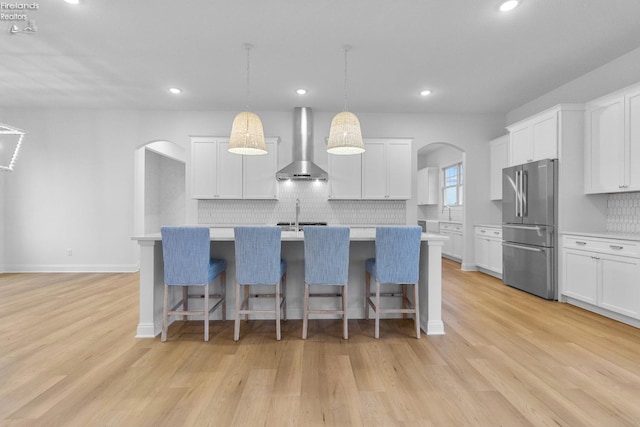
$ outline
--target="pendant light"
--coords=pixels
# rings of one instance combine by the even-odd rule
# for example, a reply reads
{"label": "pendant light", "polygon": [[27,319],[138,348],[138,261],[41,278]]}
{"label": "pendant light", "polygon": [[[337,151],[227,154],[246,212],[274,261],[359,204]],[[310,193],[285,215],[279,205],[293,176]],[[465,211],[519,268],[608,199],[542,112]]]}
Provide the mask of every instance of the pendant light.
{"label": "pendant light", "polygon": [[267,150],[264,136],[263,125],[258,115],[249,111],[250,65],[250,52],[253,46],[250,43],[243,46],[247,52],[246,87],[247,85],[246,104],[246,111],[239,113],[234,119],[232,127],[228,149],[229,152],[244,155],[262,155],[267,154]]}
{"label": "pendant light", "polygon": [[360,123],[356,115],[347,110],[347,53],[352,47],[348,45],[343,45],[344,57],[344,108],[343,112],[337,114],[332,120],[330,130],[327,149],[327,152],[331,154],[344,155],[359,154],[365,151],[361,130]]}

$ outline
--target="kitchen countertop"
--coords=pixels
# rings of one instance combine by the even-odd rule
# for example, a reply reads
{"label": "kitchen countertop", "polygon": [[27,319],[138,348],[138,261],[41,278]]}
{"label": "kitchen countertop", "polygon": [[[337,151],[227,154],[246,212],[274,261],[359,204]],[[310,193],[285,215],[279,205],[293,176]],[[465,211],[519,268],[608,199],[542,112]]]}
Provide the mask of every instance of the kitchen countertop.
{"label": "kitchen countertop", "polygon": [[474,224],[475,227],[479,227],[494,228],[502,228],[502,225],[500,224]]}
{"label": "kitchen countertop", "polygon": [[565,232],[560,232],[560,234],[565,235],[570,235],[587,237],[604,238],[624,240],[628,240],[633,241],[640,242],[640,233],[629,233],[609,232],[605,231],[597,232],[583,232],[567,231]]}
{"label": "kitchen countertop", "polygon": [[[375,227],[352,227],[350,231],[350,241],[371,241],[375,240]],[[234,232],[233,227],[210,227],[210,235],[212,240],[229,241],[234,241]],[[302,241],[304,238],[304,233],[295,231],[282,231],[282,235],[281,239],[284,241]],[[151,233],[140,236],[135,236],[131,239],[139,241],[161,241],[161,233]],[[449,240],[447,236],[431,233],[422,233],[421,241],[442,241]]]}

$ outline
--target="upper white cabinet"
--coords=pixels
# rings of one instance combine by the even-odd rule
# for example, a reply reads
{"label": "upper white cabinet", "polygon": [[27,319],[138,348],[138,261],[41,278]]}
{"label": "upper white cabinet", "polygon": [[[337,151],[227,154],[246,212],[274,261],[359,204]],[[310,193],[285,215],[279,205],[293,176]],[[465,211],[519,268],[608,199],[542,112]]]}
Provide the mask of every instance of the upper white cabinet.
{"label": "upper white cabinet", "polygon": [[192,137],[191,142],[192,176],[192,197],[198,199],[237,199],[242,198],[242,157],[228,152],[228,140],[220,138],[200,137]]}
{"label": "upper white cabinet", "polygon": [[231,199],[254,198],[258,199],[267,198],[272,199],[277,198],[277,188],[275,176],[277,165],[277,138],[271,138],[267,139],[268,154],[263,156],[242,156],[228,152],[228,138],[206,137],[191,137],[191,165],[192,199]]}
{"label": "upper white cabinet", "polygon": [[403,139],[366,139],[365,144],[366,151],[362,155],[362,199],[381,199],[386,200],[393,199],[406,200],[411,198],[411,140]]}
{"label": "upper white cabinet", "polygon": [[278,141],[275,137],[265,140],[268,152],[266,155],[250,156],[243,156],[243,199],[277,199],[277,191],[278,187],[275,175],[277,171],[278,161],[277,151],[278,145]]}
{"label": "upper white cabinet", "polygon": [[635,86],[592,101],[586,104],[585,121],[585,193],[608,193],[640,190],[640,86]]}
{"label": "upper white cabinet", "polygon": [[329,189],[329,199],[398,200],[406,200],[411,198],[411,139],[365,139],[365,154],[344,156],[329,154],[328,159]]}
{"label": "upper white cabinet", "polygon": [[509,165],[509,135],[505,135],[490,141],[490,200],[502,200],[502,169]]}
{"label": "upper white cabinet", "polygon": [[558,117],[560,110],[559,106],[551,109],[507,127],[509,131],[509,165],[516,165],[548,158],[558,158]]}
{"label": "upper white cabinet", "polygon": [[439,169],[436,167],[427,167],[417,171],[417,205],[437,205],[439,201]]}
{"label": "upper white cabinet", "polygon": [[329,189],[329,199],[362,199],[362,155],[336,155],[328,154],[328,161]]}

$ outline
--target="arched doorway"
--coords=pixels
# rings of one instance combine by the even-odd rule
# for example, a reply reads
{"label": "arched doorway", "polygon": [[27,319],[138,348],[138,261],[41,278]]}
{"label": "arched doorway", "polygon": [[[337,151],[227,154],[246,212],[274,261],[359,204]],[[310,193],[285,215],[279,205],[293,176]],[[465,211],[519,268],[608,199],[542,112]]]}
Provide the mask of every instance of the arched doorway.
{"label": "arched doorway", "polygon": [[464,264],[464,226],[466,207],[465,179],[466,171],[466,152],[452,143],[438,142],[423,146],[417,152],[417,171],[423,170],[423,173],[418,172],[418,176],[426,176],[425,169],[430,171],[431,180],[437,182],[431,186],[431,191],[437,192],[436,197],[422,198],[418,196],[417,213],[418,221],[423,221],[428,230],[445,234],[449,237],[443,248],[443,256]]}
{"label": "arched doorway", "polygon": [[135,181],[134,200],[135,230],[136,235],[158,232],[161,225],[179,225],[185,223],[185,190],[186,186],[185,175],[186,152],[182,147],[172,142],[160,140],[147,143],[138,147],[135,152]]}

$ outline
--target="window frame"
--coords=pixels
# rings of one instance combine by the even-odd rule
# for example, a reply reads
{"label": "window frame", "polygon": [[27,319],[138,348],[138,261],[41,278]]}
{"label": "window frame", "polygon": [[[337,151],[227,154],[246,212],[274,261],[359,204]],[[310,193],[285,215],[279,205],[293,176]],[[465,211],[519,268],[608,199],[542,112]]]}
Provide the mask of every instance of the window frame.
{"label": "window frame", "polygon": [[[464,169],[462,161],[445,166],[442,167],[442,177],[443,181],[442,190],[442,202],[443,206],[455,207],[458,206],[463,206]],[[447,185],[447,170],[451,169],[456,168],[456,183],[453,185]],[[446,199],[447,190],[455,187],[456,203],[454,204],[447,204]]]}

